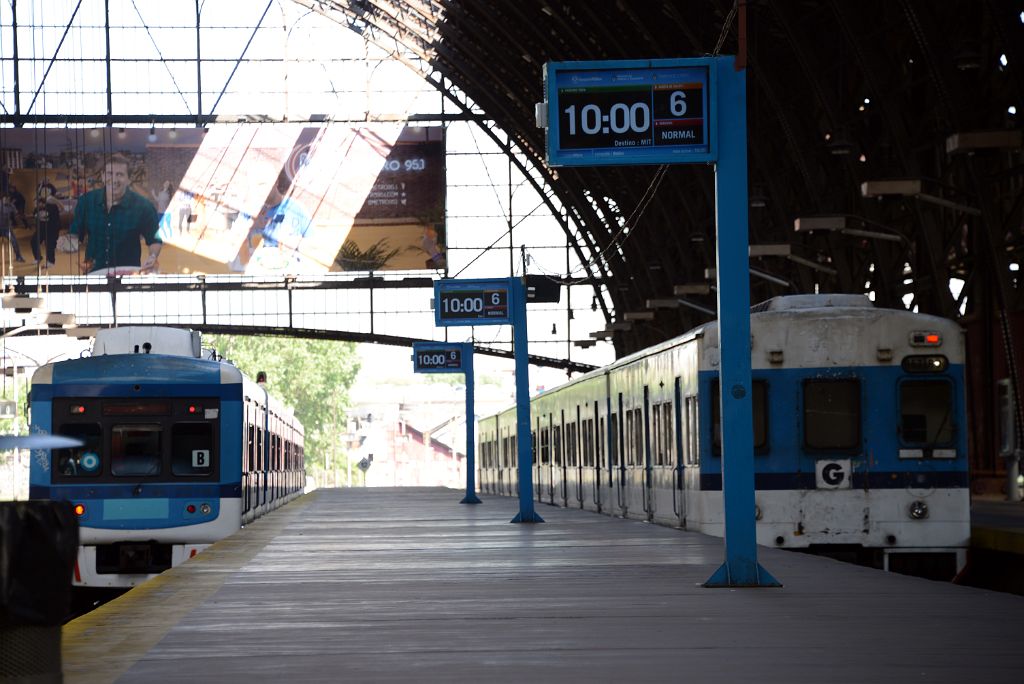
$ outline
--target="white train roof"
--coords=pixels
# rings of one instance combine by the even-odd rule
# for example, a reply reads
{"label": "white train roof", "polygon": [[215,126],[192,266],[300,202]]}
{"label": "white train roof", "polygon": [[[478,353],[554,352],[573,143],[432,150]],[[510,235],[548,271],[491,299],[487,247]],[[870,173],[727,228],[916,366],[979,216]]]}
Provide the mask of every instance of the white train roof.
{"label": "white train roof", "polygon": [[204,358],[200,332],[185,329],[157,326],[123,326],[113,328],[101,329],[97,333],[92,352],[94,356],[105,355],[147,353],[198,358]]}

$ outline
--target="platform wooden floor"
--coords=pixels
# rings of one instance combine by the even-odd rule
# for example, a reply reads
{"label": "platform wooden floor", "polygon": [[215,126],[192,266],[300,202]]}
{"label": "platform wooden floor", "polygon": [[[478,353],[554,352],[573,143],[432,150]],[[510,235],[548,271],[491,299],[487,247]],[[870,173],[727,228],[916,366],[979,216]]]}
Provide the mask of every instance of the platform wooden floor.
{"label": "platform wooden floor", "polygon": [[462,492],[440,489],[324,489],[301,498],[125,596],[65,626],[63,653],[65,682],[482,682],[486,684],[548,682],[787,682],[951,682],[1020,683],[1024,670],[1019,640],[1024,631],[1023,597],[900,576],[776,549],[760,549],[760,562],[786,586],[780,589],[707,589],[700,586],[723,560],[722,540],[648,524],[538,505],[544,525],[509,524],[518,507],[516,500],[482,495],[483,505],[458,505]]}

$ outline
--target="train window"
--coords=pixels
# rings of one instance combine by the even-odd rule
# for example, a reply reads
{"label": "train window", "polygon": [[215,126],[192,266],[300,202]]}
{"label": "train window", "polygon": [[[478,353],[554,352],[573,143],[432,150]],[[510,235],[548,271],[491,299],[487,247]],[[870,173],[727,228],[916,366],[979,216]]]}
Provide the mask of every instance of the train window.
{"label": "train window", "polygon": [[661,420],[660,404],[654,404],[652,408],[651,418],[652,422],[651,433],[652,431],[652,445],[654,465],[662,465],[663,454]]}
{"label": "train window", "polygon": [[[762,380],[752,380],[753,443],[755,453],[766,453],[768,446],[768,436],[767,432],[768,420],[767,381]],[[713,429],[712,436],[712,452],[714,456],[721,457],[721,431],[719,385],[717,380],[713,380],[711,388],[711,404]]]}
{"label": "train window", "polygon": [[594,446],[593,423],[592,419],[584,420],[583,427],[583,466],[594,466]]}
{"label": "train window", "polygon": [[626,465],[634,465],[634,414],[631,410],[626,412],[625,440],[626,450],[625,459]]}
{"label": "train window", "polygon": [[635,449],[635,463],[638,465],[646,465],[646,451],[645,446],[647,437],[646,432],[646,425],[644,419],[644,414],[642,409],[638,408],[634,410],[635,416],[634,424],[635,430],[634,437]]}
{"label": "train window", "polygon": [[568,446],[569,460],[569,465],[575,467],[579,465],[579,444],[578,423],[572,423],[569,427],[570,437]]}
{"label": "train window", "polygon": [[618,419],[618,414],[612,413],[610,417],[610,435],[609,448],[610,446],[614,466],[619,466],[621,463],[620,449],[618,447],[619,432]]}
{"label": "train window", "polygon": [[685,462],[689,465],[696,465],[699,461],[699,455],[697,400],[696,396],[688,396],[685,401],[686,405],[685,428],[685,439],[683,443],[685,451]]}
{"label": "train window", "polygon": [[162,426],[155,424],[127,424],[111,426],[111,474],[118,477],[140,477],[160,475],[162,468],[161,446]]}
{"label": "train window", "polygon": [[255,426],[251,424],[248,425],[247,446],[247,461],[248,463],[247,472],[251,472],[255,471]]}
{"label": "train window", "polygon": [[673,457],[673,445],[672,402],[666,402],[661,405],[661,438],[662,446],[659,465],[672,465],[674,460]]}
{"label": "train window", "polygon": [[860,413],[860,381],[855,379],[841,379],[837,380],[806,380],[803,387],[804,403],[804,446],[809,449],[855,449],[859,447],[861,418]]}
{"label": "train window", "polygon": [[564,445],[565,455],[565,462],[566,466],[571,467],[576,465],[575,460],[575,423],[570,423],[565,425],[564,431],[565,435],[565,441]]}
{"label": "train window", "polygon": [[540,463],[543,465],[550,463],[550,441],[549,443],[550,435],[549,430],[547,428],[540,430]]}
{"label": "train window", "polygon": [[59,434],[80,439],[84,444],[79,447],[53,450],[53,457],[56,464],[56,473],[62,476],[75,477],[94,477],[100,475],[103,469],[102,456],[102,429],[100,425],[95,423],[85,423],[81,424],[65,424],[60,427]]}
{"label": "train window", "polygon": [[563,453],[562,428],[559,424],[552,427],[552,435],[554,459],[554,464],[560,467],[563,463]]}
{"label": "train window", "polygon": [[181,423],[174,424],[171,431],[171,470],[174,475],[183,476],[205,476],[213,472],[214,446],[214,423]]}
{"label": "train window", "polygon": [[953,390],[950,382],[942,380],[916,380],[901,382],[900,387],[900,432],[902,440],[905,444],[929,446],[947,444],[951,443],[954,437],[954,426],[952,421],[953,401]]}

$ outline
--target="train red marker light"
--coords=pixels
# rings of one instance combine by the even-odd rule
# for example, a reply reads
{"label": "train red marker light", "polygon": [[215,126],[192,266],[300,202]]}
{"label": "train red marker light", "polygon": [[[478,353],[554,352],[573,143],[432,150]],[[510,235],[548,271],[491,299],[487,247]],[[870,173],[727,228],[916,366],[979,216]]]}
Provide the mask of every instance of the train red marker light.
{"label": "train red marker light", "polygon": [[196,509],[196,505],[190,504],[186,506],[186,509],[187,513],[191,514],[195,513]]}
{"label": "train red marker light", "polygon": [[195,414],[198,408],[194,405],[189,405],[188,410],[189,414]]}
{"label": "train red marker light", "polygon": [[85,405],[72,405],[70,408],[70,414],[85,414]]}
{"label": "train red marker light", "polygon": [[917,347],[937,347],[942,345],[942,337],[938,332],[930,331],[915,331],[910,334],[910,345]]}

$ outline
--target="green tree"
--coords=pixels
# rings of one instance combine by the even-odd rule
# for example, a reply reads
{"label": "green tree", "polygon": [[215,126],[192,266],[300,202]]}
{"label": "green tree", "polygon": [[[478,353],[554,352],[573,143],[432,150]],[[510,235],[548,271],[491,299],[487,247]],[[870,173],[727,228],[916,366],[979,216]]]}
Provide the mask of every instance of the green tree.
{"label": "green tree", "polygon": [[292,407],[305,429],[306,471],[321,471],[326,455],[335,463],[343,454],[340,448],[341,436],[347,430],[346,409],[349,403],[349,391],[358,373],[360,364],[354,343],[333,341],[275,337],[225,336],[205,336],[203,346],[215,348],[218,353],[238,366],[245,374],[254,379],[260,371],[267,373],[267,390],[284,403]]}

